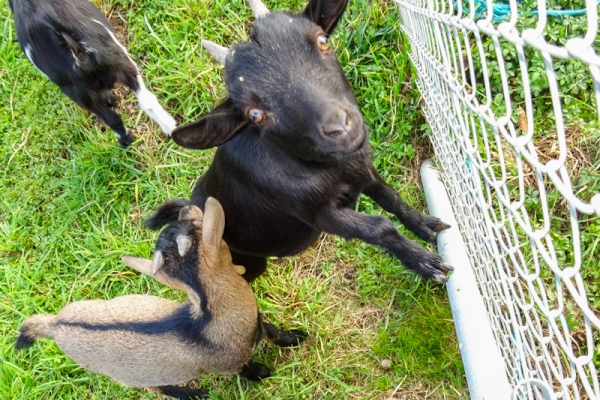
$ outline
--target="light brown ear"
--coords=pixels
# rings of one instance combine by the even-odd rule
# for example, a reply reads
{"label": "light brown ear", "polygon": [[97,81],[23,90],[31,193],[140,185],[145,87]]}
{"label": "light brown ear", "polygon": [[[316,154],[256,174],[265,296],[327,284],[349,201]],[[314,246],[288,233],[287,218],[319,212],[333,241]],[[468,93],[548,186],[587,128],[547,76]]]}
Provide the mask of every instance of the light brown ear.
{"label": "light brown ear", "polygon": [[190,291],[189,287],[180,281],[172,279],[167,275],[163,273],[160,269],[154,274],[153,271],[155,262],[154,261],[138,257],[130,256],[125,256],[121,259],[127,266],[153,278],[165,285],[175,289],[182,290],[189,293]]}
{"label": "light brown ear", "polygon": [[202,234],[202,242],[205,255],[209,260],[209,264],[217,262],[220,258],[221,241],[225,225],[224,212],[218,200],[212,197],[208,197],[205,206]]}
{"label": "light brown ear", "polygon": [[151,260],[138,257],[130,256],[123,256],[122,259],[123,263],[129,267],[138,271],[139,272],[149,276],[170,287],[180,289],[180,285],[176,285],[166,276],[159,270],[154,275],[153,270],[153,266],[154,262]]}
{"label": "light brown ear", "polygon": [[193,149],[206,149],[218,146],[228,141],[250,123],[233,107],[231,100],[228,99],[209,113],[202,116],[194,122],[177,128],[173,131],[171,137],[180,146]]}

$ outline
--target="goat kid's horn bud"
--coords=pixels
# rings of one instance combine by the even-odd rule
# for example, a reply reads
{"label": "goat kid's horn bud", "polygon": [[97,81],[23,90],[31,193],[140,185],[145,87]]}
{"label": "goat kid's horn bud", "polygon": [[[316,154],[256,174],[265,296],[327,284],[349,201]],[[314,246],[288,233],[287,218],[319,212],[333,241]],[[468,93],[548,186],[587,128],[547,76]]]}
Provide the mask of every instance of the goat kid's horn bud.
{"label": "goat kid's horn bud", "polygon": [[183,235],[179,235],[176,240],[176,241],[178,248],[179,255],[182,257],[188,252],[192,245],[192,242],[189,236]]}
{"label": "goat kid's horn bud", "polygon": [[225,61],[230,52],[230,50],[213,42],[206,40],[201,40],[202,46],[219,62],[225,66]]}
{"label": "goat kid's horn bud", "polygon": [[160,251],[156,251],[154,255],[153,263],[152,268],[152,274],[155,275],[164,265],[164,258],[161,252]]}
{"label": "goat kid's horn bud", "polygon": [[268,9],[261,0],[249,0],[249,3],[252,9],[254,15],[256,19],[262,18],[270,13]]}

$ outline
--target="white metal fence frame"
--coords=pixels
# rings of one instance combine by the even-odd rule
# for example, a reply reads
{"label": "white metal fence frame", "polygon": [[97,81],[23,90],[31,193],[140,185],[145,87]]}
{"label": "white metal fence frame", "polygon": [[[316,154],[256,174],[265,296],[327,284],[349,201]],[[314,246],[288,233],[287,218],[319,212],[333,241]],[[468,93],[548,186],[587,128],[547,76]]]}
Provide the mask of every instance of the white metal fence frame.
{"label": "white metal fence frame", "polygon": [[[502,359],[512,397],[516,399],[600,399],[600,386],[594,360],[600,350],[600,320],[589,304],[581,272],[582,258],[579,214],[600,215],[600,193],[585,201],[574,193],[567,163],[568,147],[560,91],[553,65],[554,59],[572,59],[582,61],[588,68],[594,87],[597,116],[600,120],[600,56],[594,51],[593,44],[598,38],[598,6],[595,0],[586,0],[587,35],[569,39],[564,47],[548,43],[544,35],[548,14],[545,0],[537,0],[537,27],[517,31],[518,8],[517,0],[508,0],[507,22],[494,22],[494,3],[487,0],[484,15],[476,15],[476,0],[397,0],[402,18],[401,26],[411,44],[410,56],[418,74],[417,83],[424,100],[424,111],[432,131],[431,138],[471,265],[455,265],[456,269],[467,268],[475,274],[479,294],[485,306],[489,325]],[[551,96],[556,128],[554,144],[557,152],[544,162],[535,146],[540,134],[536,131],[526,48],[534,49],[542,55]],[[515,47],[518,57],[518,79],[523,86],[525,99],[519,123],[513,121],[516,107],[512,103],[502,48],[508,44]],[[470,366],[463,347],[471,345],[462,340],[456,325],[472,398],[507,398],[503,390],[492,392],[478,389],[477,380],[491,371]],[[490,81],[483,37],[492,40],[502,85],[503,111],[492,105],[495,96]],[[548,194],[558,190],[568,212],[567,229],[560,231],[553,227],[548,202]],[[542,221],[531,221],[527,207],[530,186],[539,194]],[[571,237],[571,257],[558,257],[554,240],[561,234]],[[451,302],[457,291],[452,276],[449,287]],[[462,311],[465,316],[470,310],[456,310],[452,303],[455,318]],[[524,171],[529,171],[532,178],[526,182]],[[481,68],[481,76],[477,78],[475,68]]]}

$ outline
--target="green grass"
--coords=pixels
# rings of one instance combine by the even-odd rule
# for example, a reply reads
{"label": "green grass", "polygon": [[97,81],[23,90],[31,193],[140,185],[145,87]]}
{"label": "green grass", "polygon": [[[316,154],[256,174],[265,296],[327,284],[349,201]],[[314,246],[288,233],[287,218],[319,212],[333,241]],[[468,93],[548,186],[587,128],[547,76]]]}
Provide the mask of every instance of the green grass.
{"label": "green grass", "polygon": [[[30,350],[16,352],[13,347],[19,324],[32,313],[54,313],[69,302],[86,299],[107,299],[124,294],[145,293],[184,300],[184,295],[128,270],[119,260],[124,255],[151,256],[157,233],[142,228],[140,220],[167,198],[188,197],[198,176],[208,168],[213,152],[184,150],[165,138],[156,125],[139,112],[130,93],[118,111],[140,140],[127,150],[119,147],[111,131],[66,98],[26,60],[15,40],[14,25],[6,2],[0,4],[0,99],[0,166],[0,347],[0,399],[157,399],[155,394],[124,387],[103,376],[87,372],[63,354],[51,341],[41,340]],[[205,375],[190,384],[209,391],[213,399],[381,399],[394,398],[421,399],[428,395],[440,400],[468,398],[465,379],[444,286],[424,282],[383,252],[364,243],[325,236],[315,246],[299,256],[270,262],[269,272],[253,285],[260,307],[269,320],[283,327],[305,329],[311,336],[299,348],[281,349],[263,342],[254,357],[273,367],[274,376],[258,385],[233,376]],[[127,26],[128,47],[160,102],[183,124],[214,107],[224,97],[223,70],[198,45],[202,37],[224,45],[245,39],[252,19],[248,6],[241,1],[143,0],[132,2],[102,0],[101,7]],[[375,164],[386,180],[417,208],[424,209],[423,195],[416,183],[416,161],[430,149],[422,137],[423,118],[417,106],[419,96],[414,85],[405,42],[399,32],[397,11],[383,3],[371,3],[353,1],[332,42],[359,99],[371,131]],[[289,0],[266,4],[273,10],[301,10],[305,2]],[[371,200],[361,196],[357,209],[374,214],[383,212]],[[392,361],[389,370],[379,366],[383,359]]]}

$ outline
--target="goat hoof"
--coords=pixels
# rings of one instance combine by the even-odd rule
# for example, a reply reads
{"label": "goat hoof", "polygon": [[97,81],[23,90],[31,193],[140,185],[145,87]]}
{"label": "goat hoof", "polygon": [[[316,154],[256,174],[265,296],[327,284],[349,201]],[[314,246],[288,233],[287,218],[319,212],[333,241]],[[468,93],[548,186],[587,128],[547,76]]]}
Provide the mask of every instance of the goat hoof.
{"label": "goat hoof", "polygon": [[296,346],[302,343],[308,336],[309,335],[305,332],[300,330],[294,330],[296,329],[292,330],[286,331],[288,332],[286,333],[290,335],[289,342],[290,342],[286,347]]}
{"label": "goat hoof", "polygon": [[445,223],[438,218],[428,215],[423,215],[423,219],[418,229],[414,232],[419,238],[436,246],[437,237],[437,233],[443,230],[452,227]]}
{"label": "goat hoof", "polygon": [[415,271],[425,279],[430,279],[440,283],[446,283],[448,280],[446,276],[450,272],[454,270],[454,267],[445,263],[441,257],[437,254],[429,251],[426,251],[415,258],[416,262],[410,262],[407,266]]}
{"label": "goat hoof", "polygon": [[126,130],[126,134],[125,135],[121,135],[115,134],[116,135],[120,145],[124,147],[127,147],[131,145],[136,139],[136,137],[128,130]]}
{"label": "goat hoof", "polygon": [[242,369],[239,375],[249,380],[254,381],[259,381],[267,378],[271,376],[271,371],[263,364],[252,361],[249,361]]}
{"label": "goat hoof", "polygon": [[446,278],[446,276],[442,274],[436,274],[431,277],[432,280],[442,284],[444,284],[448,282],[448,278]]}
{"label": "goat hoof", "polygon": [[265,365],[259,364],[260,366],[258,370],[257,369],[256,374],[252,380],[257,381],[259,381],[270,377],[271,375],[271,371]]}
{"label": "goat hoof", "polygon": [[430,227],[432,231],[437,232],[447,229],[451,227],[451,225],[445,223],[438,219],[437,224],[434,224],[436,225]]}

